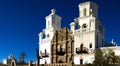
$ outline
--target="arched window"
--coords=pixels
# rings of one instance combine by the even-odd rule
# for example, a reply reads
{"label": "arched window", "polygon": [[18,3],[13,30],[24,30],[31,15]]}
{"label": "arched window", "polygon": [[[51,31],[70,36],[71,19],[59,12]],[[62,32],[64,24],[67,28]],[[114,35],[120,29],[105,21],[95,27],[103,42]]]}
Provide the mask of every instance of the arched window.
{"label": "arched window", "polygon": [[46,38],[46,36],[44,32],[42,38],[42,39]]}
{"label": "arched window", "polygon": [[83,59],[80,59],[80,64],[83,64]]}
{"label": "arched window", "polygon": [[14,63],[15,62],[12,62],[12,66],[15,66]]}
{"label": "arched window", "polygon": [[63,63],[63,61],[61,60],[59,60],[59,63]]}
{"label": "arched window", "polygon": [[47,50],[45,48],[45,56],[47,54]]}
{"label": "arched window", "polygon": [[90,42],[89,48],[92,48],[92,44]]}
{"label": "arched window", "polygon": [[47,37],[49,37],[49,34],[47,34]]}
{"label": "arched window", "polygon": [[50,27],[50,21],[48,21],[48,27]]}
{"label": "arched window", "polygon": [[83,23],[82,28],[87,28],[87,26],[88,25],[84,24]]}
{"label": "arched window", "polygon": [[86,11],[87,11],[85,7],[83,10],[83,16],[86,16]]}
{"label": "arched window", "polygon": [[80,29],[80,25],[77,23],[76,22],[75,29]]}

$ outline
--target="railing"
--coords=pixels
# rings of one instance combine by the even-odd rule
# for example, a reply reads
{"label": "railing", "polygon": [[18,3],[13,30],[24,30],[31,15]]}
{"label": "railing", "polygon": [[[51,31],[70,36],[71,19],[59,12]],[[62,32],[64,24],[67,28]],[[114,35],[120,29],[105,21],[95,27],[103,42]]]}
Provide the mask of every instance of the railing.
{"label": "railing", "polygon": [[82,28],[74,31],[76,32],[75,33],[85,32],[90,31],[90,28]]}
{"label": "railing", "polygon": [[49,53],[45,52],[47,53],[41,53],[41,58],[48,57],[49,57]]}
{"label": "railing", "polygon": [[78,47],[77,49],[76,47],[76,53],[79,54],[84,53],[88,53],[88,49],[86,47],[80,48],[82,47]]}

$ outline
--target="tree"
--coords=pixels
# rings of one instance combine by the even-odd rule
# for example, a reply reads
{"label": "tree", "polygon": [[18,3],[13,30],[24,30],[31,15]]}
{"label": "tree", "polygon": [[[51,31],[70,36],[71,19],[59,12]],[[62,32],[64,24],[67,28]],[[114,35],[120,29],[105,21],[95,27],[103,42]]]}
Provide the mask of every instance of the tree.
{"label": "tree", "polygon": [[115,55],[114,51],[110,49],[96,49],[95,55],[95,59],[93,65],[96,66],[115,66],[116,63],[120,62],[120,57]]}
{"label": "tree", "polygon": [[104,60],[103,53],[101,50],[102,49],[96,49],[95,54],[95,58],[94,65],[98,66],[102,66]]}
{"label": "tree", "polygon": [[26,54],[25,52],[21,52],[19,58],[19,62],[20,64],[24,64],[25,63],[25,59],[24,61]]}

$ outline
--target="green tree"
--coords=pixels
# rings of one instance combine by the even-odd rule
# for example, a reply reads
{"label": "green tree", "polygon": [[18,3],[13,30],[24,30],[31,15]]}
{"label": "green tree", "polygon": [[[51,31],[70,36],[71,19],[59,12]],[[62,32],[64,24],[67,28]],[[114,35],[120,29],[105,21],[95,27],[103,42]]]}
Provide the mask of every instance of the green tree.
{"label": "green tree", "polygon": [[114,51],[110,49],[96,49],[95,55],[95,59],[93,65],[96,66],[115,66],[116,63],[120,62],[120,57],[115,55]]}

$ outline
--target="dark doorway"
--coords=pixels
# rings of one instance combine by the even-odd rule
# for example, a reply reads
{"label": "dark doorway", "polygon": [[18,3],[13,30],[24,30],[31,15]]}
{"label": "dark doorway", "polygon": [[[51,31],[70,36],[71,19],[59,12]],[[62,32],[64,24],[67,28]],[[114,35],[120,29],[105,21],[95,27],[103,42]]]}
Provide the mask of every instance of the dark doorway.
{"label": "dark doorway", "polygon": [[15,66],[14,63],[15,62],[12,62],[12,66]]}
{"label": "dark doorway", "polygon": [[83,59],[80,59],[80,64],[83,64]]}

